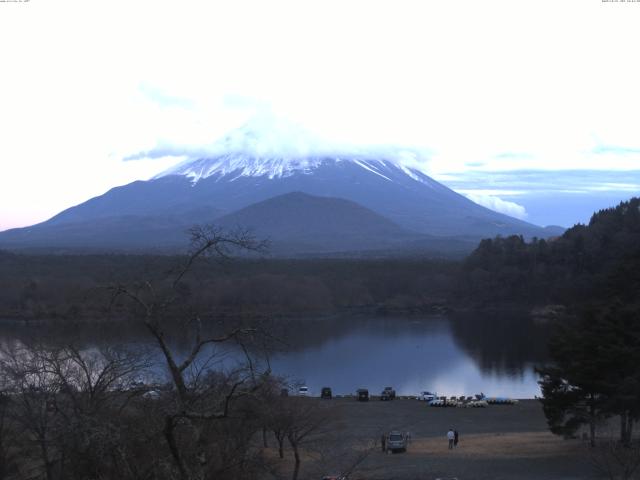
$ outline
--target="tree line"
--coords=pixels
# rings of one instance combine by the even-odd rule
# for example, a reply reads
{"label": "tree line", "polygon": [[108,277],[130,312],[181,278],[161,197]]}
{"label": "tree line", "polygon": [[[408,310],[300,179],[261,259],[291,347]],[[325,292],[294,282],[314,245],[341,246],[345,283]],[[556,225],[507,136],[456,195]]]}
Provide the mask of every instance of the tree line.
{"label": "tree line", "polygon": [[633,198],[614,207],[594,213],[588,225],[579,224],[569,229],[560,237],[546,240],[535,238],[528,242],[521,236],[500,237],[482,240],[477,248],[463,263],[458,283],[458,294],[478,304],[487,303],[517,303],[525,305],[536,305],[554,303],[570,305],[596,300],[606,300],[612,296],[633,301],[640,285],[640,262],[640,199]]}
{"label": "tree line", "polygon": [[[428,311],[433,307],[445,304],[459,265],[455,262],[427,259],[273,259],[266,257],[261,259],[234,259],[232,266],[226,261],[202,259],[193,266],[193,275],[183,281],[183,285],[193,293],[191,301],[200,303],[201,309],[224,314],[320,315],[344,311],[389,312],[407,313]],[[141,278],[161,278],[179,261],[179,257],[146,255],[26,255],[0,252],[0,318],[27,320],[40,319],[58,321],[90,321],[103,316],[105,293],[101,286],[110,283],[129,283]]]}

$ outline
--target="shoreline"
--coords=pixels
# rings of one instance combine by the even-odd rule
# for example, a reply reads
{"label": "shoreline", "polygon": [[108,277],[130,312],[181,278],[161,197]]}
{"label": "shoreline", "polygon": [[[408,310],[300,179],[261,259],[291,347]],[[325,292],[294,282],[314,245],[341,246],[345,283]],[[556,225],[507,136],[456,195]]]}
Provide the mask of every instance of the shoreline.
{"label": "shoreline", "polygon": [[[383,304],[376,304],[354,307],[346,307],[339,309],[314,312],[304,311],[267,311],[259,313],[255,311],[242,311],[238,309],[220,310],[207,315],[217,320],[236,319],[261,319],[268,318],[288,321],[295,320],[303,322],[311,320],[336,319],[347,317],[360,318],[370,316],[376,318],[403,317],[409,318],[468,314],[475,313],[480,315],[501,314],[510,314],[534,318],[549,306],[521,305],[514,304],[502,305],[481,305],[461,304],[454,307],[449,302],[445,301],[412,307],[399,307]],[[57,323],[62,324],[90,325],[100,323],[130,322],[128,319],[116,320],[107,318],[69,317],[55,312],[34,316],[12,312],[10,313],[0,313],[0,324],[53,324]]]}

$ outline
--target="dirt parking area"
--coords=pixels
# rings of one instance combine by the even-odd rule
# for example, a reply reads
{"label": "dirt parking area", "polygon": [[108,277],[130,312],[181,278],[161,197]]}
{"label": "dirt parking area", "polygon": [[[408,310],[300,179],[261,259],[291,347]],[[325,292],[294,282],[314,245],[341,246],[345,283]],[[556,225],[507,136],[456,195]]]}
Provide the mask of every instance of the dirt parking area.
{"label": "dirt parking area", "polygon": [[[358,402],[354,399],[341,398],[323,402],[334,418],[327,426],[323,441],[318,444],[318,451],[325,445],[342,446],[349,444],[356,451],[367,452],[351,478],[378,480],[392,479],[423,480],[448,479],[468,480],[475,479],[573,480],[595,478],[586,446],[579,440],[564,440],[549,433],[540,403],[534,400],[524,400],[515,405],[492,405],[485,408],[437,408],[415,400],[398,399],[388,402],[376,401]],[[406,453],[387,454],[376,448],[366,447],[377,440],[383,432],[392,429],[411,432],[411,441]],[[319,471],[336,472],[347,464],[346,459],[326,454],[317,456],[313,467],[309,461],[304,478],[322,478]],[[449,450],[446,433],[450,427],[460,432],[460,444],[453,450]]]}

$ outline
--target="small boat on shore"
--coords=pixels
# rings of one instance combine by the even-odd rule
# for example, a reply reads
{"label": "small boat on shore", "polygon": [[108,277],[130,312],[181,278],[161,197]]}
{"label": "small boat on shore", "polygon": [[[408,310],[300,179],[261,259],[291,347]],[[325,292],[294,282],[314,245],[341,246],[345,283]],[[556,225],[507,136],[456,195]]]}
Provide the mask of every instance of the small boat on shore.
{"label": "small boat on shore", "polygon": [[488,404],[503,405],[514,405],[520,402],[516,399],[505,397],[488,397],[484,399]]}

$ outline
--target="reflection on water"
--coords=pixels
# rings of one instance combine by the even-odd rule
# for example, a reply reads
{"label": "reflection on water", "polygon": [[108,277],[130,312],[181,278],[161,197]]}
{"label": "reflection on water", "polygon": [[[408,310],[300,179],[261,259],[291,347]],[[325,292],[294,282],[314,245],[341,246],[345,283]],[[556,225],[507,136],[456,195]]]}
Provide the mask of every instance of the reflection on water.
{"label": "reflection on water", "polygon": [[[270,362],[273,372],[308,385],[313,394],[318,394],[322,386],[331,386],[335,394],[353,393],[358,388],[367,388],[373,393],[378,393],[386,386],[393,386],[400,395],[412,395],[422,390],[436,391],[441,395],[470,395],[482,392],[489,396],[510,396],[518,398],[531,398],[540,393],[532,366],[545,360],[547,330],[528,320],[512,315],[490,316],[458,315],[450,317],[361,319],[352,317],[346,318],[275,322],[273,328],[274,334],[283,340],[283,347],[271,354]],[[19,327],[5,325],[0,330],[1,340],[21,340],[35,335],[34,328],[52,342],[72,338],[88,347],[136,342],[151,343],[143,329],[104,326],[69,330],[46,327]],[[188,342],[178,336],[174,347],[185,354]],[[238,350],[225,353],[224,363],[228,366],[239,354]]]}
{"label": "reflection on water", "polygon": [[[534,363],[543,360],[518,349],[518,362],[506,356],[513,351],[512,343],[506,342],[500,351],[488,351],[478,359],[477,354],[482,352],[482,345],[473,343],[483,337],[456,338],[456,334],[474,333],[444,318],[432,318],[421,321],[402,319],[382,319],[350,322],[349,329],[323,339],[316,336],[314,330],[308,331],[314,340],[311,345],[276,355],[271,363],[275,372],[286,373],[292,378],[301,380],[317,393],[322,386],[331,386],[337,394],[351,393],[362,386],[377,394],[386,386],[393,386],[400,395],[411,395],[423,390],[433,390],[443,395],[468,395],[483,392],[489,396],[511,396],[519,398],[530,398],[540,393],[533,368]],[[486,347],[501,349],[500,343]],[[465,345],[470,345],[470,349],[465,351]]]}

